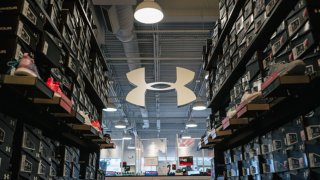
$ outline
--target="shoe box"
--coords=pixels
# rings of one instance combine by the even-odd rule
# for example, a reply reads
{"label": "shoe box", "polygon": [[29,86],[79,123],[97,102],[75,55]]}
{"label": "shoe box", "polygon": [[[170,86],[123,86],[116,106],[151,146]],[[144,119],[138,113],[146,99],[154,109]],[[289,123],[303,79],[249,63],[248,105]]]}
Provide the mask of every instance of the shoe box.
{"label": "shoe box", "polygon": [[227,177],[237,177],[239,176],[238,163],[236,162],[232,162],[231,164],[227,164],[226,167],[226,171]]}
{"label": "shoe box", "polygon": [[39,34],[35,31],[30,26],[25,23],[25,20],[22,19],[21,16],[11,15],[10,16],[2,17],[0,19],[1,24],[0,29],[0,36],[5,37],[9,39],[11,38],[18,37],[25,43],[34,51],[36,50],[37,44],[39,40]]}
{"label": "shoe box", "polygon": [[55,149],[51,149],[52,145],[49,144],[51,143],[49,138],[43,137],[41,141],[40,142],[39,150],[40,156],[42,160],[48,162],[46,163],[51,163],[51,159],[53,158]]}
{"label": "shoe box", "polygon": [[45,31],[41,34],[41,36],[40,41],[38,45],[38,52],[40,56],[39,57],[43,58],[51,62],[54,66],[59,67],[63,64],[65,60],[63,58],[65,57],[62,55],[61,48],[61,44],[49,33]]}
{"label": "shoe box", "polygon": [[272,151],[280,151],[284,149],[285,149],[285,135],[284,130],[285,132],[284,128],[281,128],[274,130],[271,132],[272,136]]}
{"label": "shoe box", "polygon": [[79,180],[80,174],[80,164],[72,163],[72,170],[71,177],[74,178],[78,178]]}
{"label": "shoe box", "polygon": [[220,0],[222,1],[219,1],[219,18],[221,21],[221,29],[223,29],[227,19],[227,6],[224,0]]}
{"label": "shoe box", "polygon": [[[217,43],[221,33],[221,26],[220,21],[217,21],[213,29],[212,36],[211,35],[212,39],[212,49],[214,49],[217,45]],[[211,57],[211,55],[208,56]],[[210,55],[210,52],[209,53]]]}
{"label": "shoe box", "polygon": [[46,12],[57,28],[59,26],[60,22],[61,18],[60,20],[62,8],[62,1],[58,0],[53,0],[55,1],[50,1],[48,5],[47,5],[45,9],[46,11]]}
{"label": "shoe box", "polygon": [[262,168],[262,173],[265,174],[269,173],[273,173],[275,172],[274,165],[273,154],[271,153],[267,154],[265,154],[261,155],[261,163],[260,161]]}
{"label": "shoe box", "polygon": [[299,143],[304,141],[306,140],[306,136],[304,130],[304,128],[302,123],[302,119],[303,118],[299,117],[294,120],[288,123],[282,127],[284,130],[284,140],[285,144],[287,147],[295,145],[299,145]]}
{"label": "shoe box", "polygon": [[241,166],[242,166],[240,169],[239,167],[239,171],[242,171],[240,172],[242,176],[250,176],[250,159],[246,159],[241,161]]}
{"label": "shoe box", "polygon": [[72,162],[76,164],[80,163],[79,162],[80,154],[80,150],[79,149],[75,147],[71,147],[70,149],[72,156]]}
{"label": "shoe box", "polygon": [[261,66],[260,62],[261,62],[265,55],[261,52],[256,51],[255,53],[246,65],[246,71],[247,81],[251,81],[257,77],[261,72],[262,67]]}
{"label": "shoe box", "polygon": [[259,16],[260,14],[264,13],[265,7],[265,0],[256,0],[254,6],[253,11],[255,18]]}
{"label": "shoe box", "polygon": [[261,147],[261,154],[264,155],[271,153],[273,151],[272,147],[273,149],[272,144],[272,133],[270,132],[260,137]]}
{"label": "shoe box", "polygon": [[259,155],[255,156],[254,156],[249,159],[250,165],[250,174],[254,176],[255,175],[263,174],[262,173],[261,158],[261,156]]}
{"label": "shoe box", "polygon": [[63,162],[72,162],[73,156],[72,152],[72,148],[68,146],[64,145],[61,145],[57,147],[56,152],[56,158],[61,160]]}
{"label": "shoe box", "polygon": [[71,177],[72,169],[72,163],[70,162],[65,162],[61,161],[61,162],[58,175],[63,178],[69,178]]}
{"label": "shoe box", "polygon": [[40,152],[39,154],[40,146],[40,141],[42,137],[42,133],[41,130],[25,124],[23,128],[22,145],[22,150],[24,151],[34,158],[39,160],[40,158]]}
{"label": "shoe box", "polygon": [[40,8],[34,1],[28,0],[4,0],[0,2],[0,8],[1,14],[12,14],[17,15],[15,14],[20,14],[37,28],[37,29],[42,30],[45,23],[45,17]]}
{"label": "shoe box", "polygon": [[50,166],[49,177],[53,179],[57,178],[59,174],[59,168],[60,162],[58,160],[54,159],[52,159]]}
{"label": "shoe box", "polygon": [[[260,31],[260,29],[265,21],[267,17],[266,13],[265,12],[264,10],[260,15],[255,17],[254,22],[254,30],[256,33]],[[261,1],[265,1],[263,0],[259,0],[256,2]]]}
{"label": "shoe box", "polygon": [[44,180],[48,179],[50,173],[50,169],[51,161],[50,163],[42,159],[41,161],[40,159],[38,166],[38,170],[37,174],[39,178],[39,179],[43,179]]}
{"label": "shoe box", "polygon": [[[308,164],[310,168],[319,168],[320,166],[320,145],[319,141],[313,140],[311,141],[306,142],[300,146],[302,147],[300,148],[306,148],[302,150],[304,150],[308,159]],[[304,163],[303,165],[305,165]]]}
{"label": "shoe box", "polygon": [[307,156],[305,151],[306,149],[305,144],[302,142],[301,142],[295,146],[293,146],[289,148],[287,148],[288,161],[289,167],[290,170],[294,170],[303,169],[308,167],[308,161]]}
{"label": "shoe box", "polygon": [[289,41],[288,40],[288,35],[286,30],[282,30],[284,31],[279,32],[275,37],[271,39],[270,43],[271,43],[272,54],[273,56],[277,56],[282,49],[286,46]]}
{"label": "shoe box", "polygon": [[21,178],[28,179],[33,179],[37,178],[38,169],[39,167],[39,159],[35,157],[31,154],[26,151],[22,150],[21,153],[21,158],[19,171],[19,175]]}
{"label": "shoe box", "polygon": [[10,162],[11,156],[8,156],[8,154],[2,151],[0,151],[0,178],[4,177],[5,176],[10,176],[11,174],[11,164]]}
{"label": "shoe box", "polygon": [[66,26],[67,30],[70,34],[70,35],[74,35],[75,33],[76,25],[74,21],[74,19],[70,13],[71,12],[67,9],[62,9],[60,13],[61,13],[61,20],[60,24]]}
{"label": "shoe box", "polygon": [[88,180],[93,179],[95,178],[91,178],[93,173],[91,173],[91,168],[88,166],[86,166],[82,164],[80,164],[80,179],[84,179]]}
{"label": "shoe box", "polygon": [[14,134],[17,121],[17,120],[8,116],[6,116],[1,113],[0,114],[0,151],[1,151],[9,156],[11,156],[12,150],[11,151],[11,146],[13,142]]}
{"label": "shoe box", "polygon": [[98,170],[97,173],[97,180],[104,180],[105,178],[105,174],[103,170]]}
{"label": "shoe box", "polygon": [[312,111],[304,116],[304,121],[305,129],[307,136],[307,140],[309,141],[314,140],[318,140],[320,137],[320,107],[318,107]]}
{"label": "shoe box", "polygon": [[274,168],[275,172],[284,172],[289,170],[289,166],[288,159],[287,151],[285,149],[281,149],[281,150],[274,151],[272,152]]}
{"label": "shoe box", "polygon": [[231,152],[232,152],[233,157],[232,161],[233,159],[233,162],[238,162],[243,160],[243,150],[242,146],[238,146],[240,147],[233,148]]}

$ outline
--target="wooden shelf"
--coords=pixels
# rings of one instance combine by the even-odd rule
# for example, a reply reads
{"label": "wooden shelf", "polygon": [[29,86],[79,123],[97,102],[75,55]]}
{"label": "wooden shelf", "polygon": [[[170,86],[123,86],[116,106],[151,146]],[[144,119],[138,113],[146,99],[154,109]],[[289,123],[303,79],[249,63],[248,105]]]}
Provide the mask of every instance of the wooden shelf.
{"label": "wooden shelf", "polygon": [[211,69],[212,67],[214,57],[219,56],[217,55],[222,54],[222,46],[223,42],[226,37],[230,32],[237,19],[238,15],[241,11],[243,7],[245,4],[245,0],[237,0],[233,10],[232,10],[231,14],[228,19],[225,26],[222,30],[218,39],[217,45],[211,49],[212,53],[211,52],[211,57],[208,61],[208,63],[206,67],[205,68],[207,71]]}
{"label": "wooden shelf", "polygon": [[250,117],[254,117],[258,115],[260,115],[258,114],[264,111],[266,111],[270,109],[270,105],[268,104],[259,104],[251,103],[244,106],[244,107],[237,111],[237,117],[240,118],[244,117],[245,118]]}
{"label": "wooden shelf", "polygon": [[222,121],[223,130],[227,130],[229,129],[233,130],[234,129],[238,129],[244,126],[249,124],[249,119],[247,118],[231,118],[231,119],[227,117]]}
{"label": "wooden shelf", "polygon": [[84,121],[84,117],[83,117],[78,113],[73,110],[72,109],[71,113],[53,113],[53,116],[58,117],[56,118],[63,119],[66,123],[70,124],[68,123],[75,124],[83,124],[85,120]]}
{"label": "wooden shelf", "polygon": [[48,111],[51,113],[71,113],[72,109],[72,104],[70,100],[66,97],[64,95],[64,98],[55,96],[54,97],[50,99],[40,98],[35,98],[33,99],[33,103],[41,105],[46,105],[44,106],[48,107]]}
{"label": "wooden shelf", "polygon": [[227,136],[230,136],[232,134],[232,130],[223,130],[223,127],[221,126],[216,129],[212,129],[211,135],[212,139],[221,139]]}
{"label": "wooden shelf", "polygon": [[266,19],[261,27],[259,31],[254,38],[251,43],[247,48],[243,55],[240,59],[237,65],[231,72],[231,73],[224,82],[218,91],[209,104],[209,107],[213,107],[214,112],[221,110],[220,109],[225,106],[229,99],[229,93],[231,89],[238,80],[241,75],[245,73],[245,67],[248,62],[257,50],[262,50],[266,47],[270,40],[270,38],[279,25],[280,25],[291,10],[298,1],[299,0],[293,0],[289,1],[285,0],[280,0],[274,8],[272,13]]}
{"label": "wooden shelf", "polygon": [[273,75],[275,76],[272,76],[268,79],[262,84],[262,93],[264,97],[284,97],[294,93],[294,92],[298,92],[302,90],[300,89],[306,88],[309,86],[305,86],[310,83],[310,77],[308,76],[303,75],[299,76],[286,76],[278,77],[277,75]]}
{"label": "wooden shelf", "polygon": [[49,98],[51,99],[53,97],[54,93],[49,87],[47,87],[43,81],[36,77],[24,76],[18,76],[4,75],[0,75],[0,79],[1,83],[5,86],[11,86],[21,94],[28,97],[33,98]]}
{"label": "wooden shelf", "polygon": [[108,144],[102,144],[98,145],[100,146],[100,149],[112,149],[116,148],[116,145],[114,143],[110,143]]}

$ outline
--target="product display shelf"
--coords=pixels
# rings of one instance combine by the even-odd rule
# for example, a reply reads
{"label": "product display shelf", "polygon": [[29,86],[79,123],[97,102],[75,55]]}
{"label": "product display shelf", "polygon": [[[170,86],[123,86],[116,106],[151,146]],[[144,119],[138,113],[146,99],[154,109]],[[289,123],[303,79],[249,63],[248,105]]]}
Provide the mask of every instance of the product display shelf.
{"label": "product display shelf", "polygon": [[303,114],[305,114],[309,112],[313,109],[320,105],[319,87],[319,77],[313,77],[308,86],[310,88],[303,89],[303,91],[300,91],[299,95],[293,95],[282,98],[279,102],[272,104],[269,110],[262,113],[258,116],[252,119],[248,125],[243,127],[232,133],[229,137],[225,137],[221,143],[216,145],[219,146],[223,149],[228,149],[233,148],[246,143],[251,139],[258,136],[268,132],[271,130],[284,124]]}
{"label": "product display shelf", "polygon": [[[91,140],[94,138],[87,138],[86,133],[81,134],[77,131],[72,130],[69,125],[72,123],[75,125],[79,125],[84,121],[82,116],[78,113],[71,111],[71,113],[65,111],[65,109],[61,109],[63,113],[49,110],[54,110],[47,107],[49,106],[54,105],[57,111],[57,104],[49,104],[43,105],[42,102],[58,103],[62,101],[60,98],[51,98],[44,99],[44,97],[37,98],[31,97],[17,91],[17,89],[20,89],[21,84],[15,85],[10,84],[10,87],[7,87],[3,82],[0,94],[1,96],[0,107],[3,113],[13,116],[22,116],[23,119],[28,119],[27,123],[44,130],[49,133],[54,134],[57,136],[62,136],[63,141],[69,142],[71,144],[76,144],[84,147],[85,148],[89,147],[90,148],[98,147],[98,143]],[[102,134],[95,133],[95,139],[102,138]],[[18,114],[16,114],[16,110],[20,110]],[[23,82],[28,84],[28,81],[23,81]],[[39,104],[35,103],[37,100]],[[96,131],[93,127],[94,131]]]}
{"label": "product display shelf", "polygon": [[[67,43],[64,39],[56,26],[50,18],[47,13],[40,4],[36,1],[41,10],[45,16],[47,21],[52,29],[55,35],[57,35],[69,52],[73,57],[77,57],[73,52],[69,45]],[[97,93],[95,89],[90,81],[86,81],[86,87],[88,87],[90,93],[91,91],[92,93],[93,94],[89,94],[93,96],[91,99],[93,103],[97,105],[99,108],[103,108],[106,107],[102,100],[101,99],[97,94]],[[95,47],[96,49],[102,57],[103,57],[100,49],[97,43],[97,41],[95,38],[94,42],[97,46]],[[105,61],[101,63],[105,66],[103,67],[107,67],[106,63]],[[85,14],[83,8],[80,8],[80,11]],[[93,33],[92,28],[90,28],[91,30],[92,35]],[[94,38],[94,35],[93,36]]]}
{"label": "product display shelf", "polygon": [[70,126],[74,131],[78,132],[86,138],[89,139],[103,139],[102,133],[97,131],[95,128],[90,125],[84,124],[71,124]]}
{"label": "product display shelf", "polygon": [[245,118],[258,116],[260,113],[266,111],[270,109],[270,105],[266,103],[259,104],[257,103],[250,103],[243,105],[238,109],[237,107],[237,118]]}
{"label": "product display shelf", "polygon": [[89,27],[90,30],[92,35],[93,41],[93,43],[98,53],[101,58],[98,59],[101,61],[101,62],[104,68],[104,70],[108,71],[108,67],[105,60],[102,52],[98,43],[97,39],[93,30],[93,28],[85,12],[85,11],[82,6],[79,0],[76,0],[81,14],[85,21]]}
{"label": "product display shelf", "polygon": [[220,126],[219,127],[215,129],[215,128],[212,129],[211,134],[212,139],[222,139],[233,134],[232,130],[223,130],[223,126],[222,125]]}
{"label": "product display shelf", "polygon": [[52,98],[54,94],[54,92],[49,88],[46,85],[43,81],[36,77],[21,76],[1,75],[0,76],[0,81],[3,85],[4,86],[9,86],[24,96],[26,96],[29,98]]}
{"label": "product display shelf", "polygon": [[58,118],[64,120],[62,121],[66,121],[64,122],[68,124],[70,123],[75,124],[83,124],[84,122],[84,117],[82,117],[79,113],[74,111],[73,109],[71,112],[72,113],[52,113],[52,115]]}
{"label": "product display shelf", "polygon": [[65,100],[69,98],[65,97],[64,98],[55,96],[54,97],[50,99],[46,98],[35,98],[33,99],[33,103],[37,104],[41,106],[46,106],[48,111],[48,112],[53,113],[71,113],[72,108],[67,101],[68,101],[72,102],[69,100]]}
{"label": "product display shelf", "polygon": [[100,144],[100,149],[112,149],[116,148],[115,144],[114,143],[110,143],[108,144]]}
{"label": "product display shelf", "polygon": [[222,53],[222,45],[225,38],[229,33],[232,28],[233,25],[236,21],[237,17],[245,3],[245,0],[237,0],[235,5],[228,20],[227,21],[225,26],[222,30],[217,43],[216,47],[213,47],[211,50],[211,56],[205,69],[208,70],[212,69],[212,66],[214,57],[215,57]]}
{"label": "product display shelf", "polygon": [[249,124],[249,118],[235,118],[237,117],[230,118],[226,117],[222,122],[223,130],[227,130],[229,129],[233,130],[238,129]]}
{"label": "product display shelf", "polygon": [[264,97],[283,97],[288,95],[289,94],[293,94],[300,91],[305,88],[309,88],[307,86],[310,82],[310,77],[305,75],[299,76],[285,76],[279,77],[275,75],[267,79],[262,85],[262,89],[263,89],[262,93]]}
{"label": "product display shelf", "polygon": [[250,45],[247,47],[245,52],[234,69],[232,70],[230,74],[219,89],[209,104],[209,107],[214,107],[214,111],[220,110],[228,101],[228,95],[231,89],[237,81],[240,75],[244,74],[246,65],[250,59],[257,50],[262,50],[266,47],[270,40],[270,38],[279,25],[281,24],[283,20],[289,13],[294,6],[299,0],[286,1],[286,0],[277,1],[277,5],[273,8],[273,12],[268,16],[262,26],[261,26],[259,31],[253,39]]}

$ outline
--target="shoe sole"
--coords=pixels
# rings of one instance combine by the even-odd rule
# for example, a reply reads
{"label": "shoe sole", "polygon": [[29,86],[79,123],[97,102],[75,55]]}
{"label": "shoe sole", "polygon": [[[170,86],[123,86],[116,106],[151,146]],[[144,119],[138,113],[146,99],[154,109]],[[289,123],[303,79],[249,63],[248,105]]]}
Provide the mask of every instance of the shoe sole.
{"label": "shoe sole", "polygon": [[17,69],[16,70],[14,73],[14,75],[21,76],[28,76],[37,77],[37,76],[32,70],[22,67],[21,67]]}

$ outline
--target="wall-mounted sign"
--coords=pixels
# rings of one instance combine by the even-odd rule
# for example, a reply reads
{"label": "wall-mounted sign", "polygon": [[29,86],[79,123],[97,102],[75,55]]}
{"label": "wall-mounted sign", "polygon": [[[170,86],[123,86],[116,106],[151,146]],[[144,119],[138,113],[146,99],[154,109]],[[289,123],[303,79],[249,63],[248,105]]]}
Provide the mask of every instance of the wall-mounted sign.
{"label": "wall-mounted sign", "polygon": [[[191,82],[194,78],[195,74],[194,72],[184,68],[176,67],[176,81],[175,83],[167,82],[157,82],[149,83],[147,84],[145,80],[145,68],[139,68],[127,73],[126,75],[130,83],[136,86],[138,86],[137,87],[129,92],[126,97],[126,101],[139,106],[145,107],[145,95],[147,90],[157,91],[161,91],[176,90],[177,94],[177,106],[182,106],[189,103],[193,102],[196,98],[194,92],[186,87],[184,86]],[[157,85],[165,85],[169,86],[165,88],[159,88],[153,87]]]}
{"label": "wall-mounted sign", "polygon": [[186,156],[184,157],[179,157],[179,160],[180,166],[189,166],[193,165],[193,156]]}
{"label": "wall-mounted sign", "polygon": [[158,157],[144,157],[144,166],[158,166]]}

